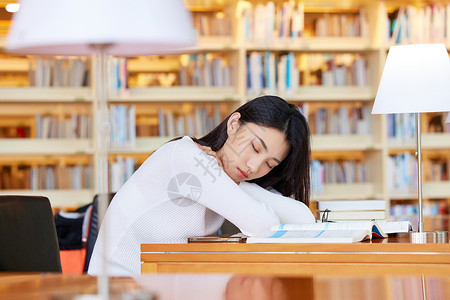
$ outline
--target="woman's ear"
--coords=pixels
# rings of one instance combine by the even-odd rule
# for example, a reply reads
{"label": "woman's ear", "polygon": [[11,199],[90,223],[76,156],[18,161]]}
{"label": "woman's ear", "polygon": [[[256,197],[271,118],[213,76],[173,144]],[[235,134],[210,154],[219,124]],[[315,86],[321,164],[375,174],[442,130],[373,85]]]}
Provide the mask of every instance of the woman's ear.
{"label": "woman's ear", "polygon": [[229,118],[227,122],[227,133],[229,136],[233,134],[239,129],[240,125],[240,124],[239,120],[241,116],[239,112],[234,112]]}

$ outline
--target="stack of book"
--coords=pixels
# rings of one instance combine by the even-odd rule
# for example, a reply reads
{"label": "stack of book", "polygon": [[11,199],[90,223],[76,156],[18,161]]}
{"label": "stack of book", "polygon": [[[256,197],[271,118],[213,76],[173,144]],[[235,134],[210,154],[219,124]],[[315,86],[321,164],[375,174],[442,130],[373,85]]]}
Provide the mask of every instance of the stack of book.
{"label": "stack of book", "polygon": [[356,220],[385,220],[387,215],[386,212],[386,202],[383,200],[346,200],[342,201],[319,201],[317,207],[317,219],[325,221],[333,221]]}

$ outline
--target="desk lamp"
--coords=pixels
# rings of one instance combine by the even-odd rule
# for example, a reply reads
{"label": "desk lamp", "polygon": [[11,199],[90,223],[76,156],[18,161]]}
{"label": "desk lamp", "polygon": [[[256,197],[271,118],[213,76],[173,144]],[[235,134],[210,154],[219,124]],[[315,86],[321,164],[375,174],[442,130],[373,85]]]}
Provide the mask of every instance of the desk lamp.
{"label": "desk lamp", "polygon": [[[445,44],[416,44],[408,45],[392,46],[389,50],[371,114],[415,113],[416,154],[418,166],[418,190],[419,212],[418,231],[410,234],[411,242],[416,243],[423,243],[435,241],[437,237],[437,232],[425,232],[423,219],[422,186],[421,127],[421,113],[428,112],[439,112],[450,111],[450,61]],[[448,233],[442,231],[441,235]]]}
{"label": "desk lamp", "polygon": [[[7,38],[7,51],[20,54],[49,55],[66,55],[87,56],[96,55],[95,88],[97,92],[96,110],[99,117],[94,129],[96,133],[98,155],[94,158],[98,161],[97,184],[98,192],[101,196],[99,203],[99,223],[106,211],[108,187],[107,156],[109,144],[110,127],[107,105],[107,80],[106,75],[107,55],[132,56],[141,55],[174,53],[179,49],[195,45],[195,34],[190,14],[186,9],[182,0],[135,0],[131,1],[115,0],[20,0],[20,11],[14,14],[12,25]],[[108,289],[106,263],[105,264],[105,276],[99,276],[99,294],[107,295]]]}

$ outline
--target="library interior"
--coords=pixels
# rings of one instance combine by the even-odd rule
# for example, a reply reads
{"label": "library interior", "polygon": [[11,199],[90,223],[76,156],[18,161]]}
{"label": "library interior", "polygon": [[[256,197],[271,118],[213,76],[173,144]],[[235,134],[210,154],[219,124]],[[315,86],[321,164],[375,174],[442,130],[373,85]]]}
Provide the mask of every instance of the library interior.
{"label": "library interior", "polygon": [[[41,3],[47,7],[26,11],[26,6],[35,1],[0,0],[0,239],[0,299],[62,299],[96,295],[105,299],[450,299],[450,97],[434,110],[432,98],[449,95],[422,83],[438,74],[437,70],[407,69],[408,65],[431,65],[436,56],[432,54],[405,59],[400,75],[386,77],[389,58],[401,60],[394,50],[417,45],[440,45],[445,51],[444,63],[449,77],[437,76],[450,84],[450,23],[450,0],[172,0],[168,1],[140,0],[134,5],[155,9],[153,13],[135,12],[155,28],[150,30],[163,46],[130,41],[144,30],[130,27],[135,8],[125,1],[78,1],[83,8],[48,0]],[[317,221],[313,224],[281,224],[268,235],[248,236],[227,220],[214,235],[186,237],[185,243],[143,242],[133,255],[139,256],[141,276],[88,275],[89,263],[104,214],[112,198],[151,155],[177,137],[201,138],[210,132],[239,107],[262,95],[275,95],[295,106],[307,122],[311,136],[310,199],[308,206]],[[46,9],[62,16],[79,11],[79,18],[66,18],[67,23],[74,22],[103,27],[110,21],[125,47],[109,52],[115,42],[87,41],[83,35],[96,37],[94,28],[79,32],[83,45],[57,48],[59,41],[47,43],[45,38],[33,39],[22,32],[20,14],[33,18],[35,28],[40,28]],[[423,90],[423,97],[407,96],[399,110],[374,113],[374,104],[381,102],[381,80],[389,80],[383,95],[392,103],[405,91]],[[194,189],[196,184],[178,182],[168,186],[169,199]],[[410,235],[422,231],[433,233],[432,237],[417,242]],[[398,86],[394,80],[421,76],[420,81]],[[91,22],[88,6],[106,11]],[[28,38],[33,42],[29,45],[19,45]],[[191,27],[183,27],[184,15]],[[66,34],[63,26],[54,32]],[[414,110],[415,100],[421,108]]]}

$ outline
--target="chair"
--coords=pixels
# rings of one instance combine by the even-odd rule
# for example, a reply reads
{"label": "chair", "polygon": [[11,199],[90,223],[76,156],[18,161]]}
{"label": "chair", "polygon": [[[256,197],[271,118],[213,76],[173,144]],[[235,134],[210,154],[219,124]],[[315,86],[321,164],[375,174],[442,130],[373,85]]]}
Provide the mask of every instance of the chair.
{"label": "chair", "polygon": [[57,235],[59,243],[61,265],[63,274],[82,274],[84,271],[84,267],[86,255],[86,239],[84,239],[84,234],[83,225],[86,221],[88,215],[87,211],[92,208],[92,203],[91,203],[78,208],[74,211],[66,212],[68,211],[59,211],[54,217]]}
{"label": "chair", "polygon": [[48,198],[39,196],[3,195],[0,199],[0,271],[15,272],[61,272],[61,267],[58,241],[51,206]]}
{"label": "chair", "polygon": [[[94,199],[92,203],[91,208],[88,209],[86,213],[88,214],[87,218],[88,220],[86,238],[85,244],[86,246],[86,254],[84,268],[84,274],[88,271],[89,264],[92,254],[93,250],[98,234],[99,229],[98,222],[98,207],[99,195],[95,195]],[[108,205],[116,193],[107,193],[108,201]]]}

